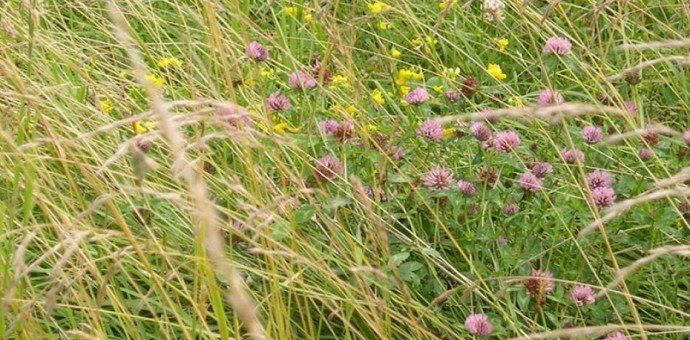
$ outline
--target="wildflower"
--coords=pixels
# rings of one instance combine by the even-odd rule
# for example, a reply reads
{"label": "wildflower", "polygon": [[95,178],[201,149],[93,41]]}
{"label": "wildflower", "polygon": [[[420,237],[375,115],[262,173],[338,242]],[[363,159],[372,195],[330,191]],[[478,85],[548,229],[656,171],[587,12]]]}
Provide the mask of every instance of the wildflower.
{"label": "wildflower", "polygon": [[614,333],[609,335],[606,339],[607,340],[630,340],[630,338],[620,332],[616,332]]}
{"label": "wildflower", "polygon": [[393,58],[397,58],[401,56],[401,52],[397,49],[394,47],[392,47],[390,51],[390,53]]}
{"label": "wildflower", "polygon": [[443,139],[447,139],[451,137],[456,134],[456,129],[452,127],[448,128],[443,129]]}
{"label": "wildflower", "polygon": [[283,111],[291,109],[291,103],[288,97],[283,96],[278,92],[274,92],[269,95],[266,101],[267,106],[272,110],[277,111]]}
{"label": "wildflower", "polygon": [[331,88],[335,88],[340,87],[345,88],[349,87],[348,79],[346,76],[340,75],[334,75],[332,79],[332,83]]}
{"label": "wildflower", "polygon": [[519,181],[519,185],[524,189],[531,192],[537,192],[543,188],[542,183],[542,179],[536,176],[530,172],[526,172],[520,177]]}
{"label": "wildflower", "polygon": [[572,45],[570,41],[566,38],[556,37],[550,37],[546,42],[543,47],[543,53],[548,54],[564,55],[568,55],[571,53]]}
{"label": "wildflower", "polygon": [[260,73],[261,77],[266,78],[272,78],[275,74],[275,70],[273,69],[260,68]]}
{"label": "wildflower", "polygon": [[610,205],[614,203],[616,196],[614,189],[607,187],[600,187],[592,190],[592,198],[595,204],[599,208],[603,208]]}
{"label": "wildflower", "polygon": [[642,149],[640,149],[638,153],[639,158],[643,161],[646,161],[654,157],[654,153],[651,149],[645,148]]}
{"label": "wildflower", "polygon": [[546,89],[539,93],[537,100],[537,105],[542,107],[551,105],[556,104],[562,104],[565,102],[564,98],[561,93],[557,91],[553,91],[549,89]]}
{"label": "wildflower", "polygon": [[476,336],[487,336],[492,333],[493,326],[486,315],[482,313],[478,314],[473,314],[468,316],[465,321],[465,325],[470,333]]}
{"label": "wildflower", "polygon": [[461,96],[461,92],[454,90],[450,91],[447,91],[445,94],[445,98],[450,102],[456,102],[460,100]]}
{"label": "wildflower", "polygon": [[333,80],[333,75],[331,71],[327,69],[322,69],[322,65],[318,58],[311,61],[311,76],[315,79],[320,79],[324,84],[328,84]]}
{"label": "wildflower", "polygon": [[317,123],[318,127],[321,132],[322,133],[326,135],[332,135],[337,131],[340,126],[340,124],[338,121],[331,119]]}
{"label": "wildflower", "polygon": [[420,37],[416,37],[418,38],[415,38],[410,41],[412,45],[417,46],[421,46],[423,43],[422,39]]}
{"label": "wildflower", "polygon": [[533,268],[531,273],[531,277],[527,279],[523,282],[527,295],[535,297],[540,305],[545,302],[545,295],[553,291],[553,273],[547,270],[538,270]]}
{"label": "wildflower", "polygon": [[612,177],[610,173],[606,171],[600,170],[596,170],[591,172],[587,175],[587,181],[588,185],[591,190],[602,187],[611,187],[612,183]]}
{"label": "wildflower", "polygon": [[400,147],[396,147],[395,149],[394,147],[394,152],[391,154],[391,158],[394,160],[398,160],[402,158],[404,154],[404,150]]}
{"label": "wildflower", "polygon": [[513,131],[504,131],[497,133],[493,140],[493,145],[496,149],[498,151],[502,153],[506,153],[511,151],[515,149],[520,143],[520,139],[517,133]]}
{"label": "wildflower", "polygon": [[453,6],[457,3],[457,0],[445,0],[447,1],[442,1],[438,3],[438,6],[440,10],[444,10]]}
{"label": "wildflower", "polygon": [[637,107],[632,101],[625,101],[624,103],[624,107],[625,109],[630,115],[635,116],[636,116],[638,112],[638,108]]}
{"label": "wildflower", "polygon": [[238,128],[247,127],[253,127],[254,123],[247,111],[242,108],[232,105],[223,105],[218,108],[216,113],[219,119],[226,121],[230,125]]}
{"label": "wildflower", "polygon": [[470,132],[477,140],[482,141],[488,141],[491,136],[491,132],[483,123],[479,122],[475,122],[470,125]]}
{"label": "wildflower", "polygon": [[367,124],[362,127],[362,131],[370,132],[374,132],[378,131],[379,127],[373,124]]}
{"label": "wildflower", "polygon": [[296,89],[311,89],[316,87],[316,80],[310,75],[305,72],[301,71],[297,71],[289,76],[289,87]]}
{"label": "wildflower", "polygon": [[387,10],[391,7],[387,4],[382,2],[373,2],[375,3],[368,4],[369,11],[373,14],[375,15]]}
{"label": "wildflower", "polygon": [[376,188],[377,189],[371,189],[373,188],[367,186],[363,188],[364,191],[367,196],[372,200],[376,200],[377,199],[377,197],[380,202],[388,201],[388,197],[384,191],[380,189]]}
{"label": "wildflower", "polygon": [[487,65],[487,72],[492,75],[495,79],[499,80],[503,80],[507,78],[507,75],[504,73],[499,65],[491,63]]}
{"label": "wildflower", "polygon": [[151,131],[157,127],[156,123],[150,120],[145,120],[143,121],[136,121],[134,124],[134,131],[135,135],[140,135],[146,132]]}
{"label": "wildflower", "polygon": [[504,246],[508,244],[509,242],[507,238],[505,236],[501,235],[497,237],[496,241],[499,245]]}
{"label": "wildflower", "polygon": [[307,23],[311,23],[313,19],[313,17],[311,13],[305,13],[303,16],[304,21]]}
{"label": "wildflower", "polygon": [[145,76],[146,80],[154,86],[159,89],[163,87],[165,83],[165,80],[161,77],[158,76],[154,74],[148,74],[146,75]]}
{"label": "wildflower", "polygon": [[571,298],[577,306],[582,306],[587,304],[591,304],[595,302],[595,294],[592,288],[586,285],[577,285],[573,287],[570,296]]}
{"label": "wildflower", "polygon": [[433,120],[427,120],[420,124],[420,125],[416,132],[417,136],[433,141],[441,141],[443,134],[443,129],[441,124]]}
{"label": "wildflower", "polygon": [[549,163],[537,163],[532,166],[530,170],[533,175],[539,178],[544,178],[546,174],[551,173],[553,168],[553,166]]}
{"label": "wildflower", "polygon": [[358,111],[355,105],[350,105],[349,106],[345,108],[345,112],[350,116],[354,116],[357,112]]}
{"label": "wildflower", "polygon": [[683,133],[683,139],[687,145],[690,145],[690,130],[688,130]]}
{"label": "wildflower", "polygon": [[113,104],[111,99],[110,98],[106,98],[99,101],[99,106],[103,112],[107,113],[111,111],[113,108]]}
{"label": "wildflower", "polygon": [[343,121],[345,122],[340,123],[336,130],[333,132],[333,136],[340,142],[343,143],[349,139],[350,139],[354,137],[354,125],[352,122],[348,121]]}
{"label": "wildflower", "polygon": [[651,147],[658,145],[660,141],[659,138],[659,134],[648,127],[647,128],[646,126],[645,131],[642,135],[643,140]]}
{"label": "wildflower", "polygon": [[338,158],[332,155],[326,155],[316,161],[316,175],[319,180],[330,180],[341,174],[343,170],[341,162]]}
{"label": "wildflower", "polygon": [[503,213],[507,215],[512,215],[518,212],[519,211],[519,207],[517,204],[513,203],[508,203],[504,205],[503,209]]}
{"label": "wildflower", "polygon": [[496,183],[498,180],[498,174],[496,170],[492,167],[485,166],[481,168],[478,174],[479,179],[480,179],[486,183],[489,187],[493,187]]}
{"label": "wildflower", "polygon": [[175,66],[178,67],[182,66],[182,61],[177,58],[173,57],[166,57],[161,59],[157,61],[157,66],[161,68],[166,68],[171,66]]}
{"label": "wildflower", "polygon": [[435,92],[440,93],[443,91],[443,85],[436,85],[438,86],[434,86],[433,88]]}
{"label": "wildflower", "polygon": [[429,94],[428,93],[424,88],[418,87],[411,91],[405,96],[405,100],[408,104],[415,105],[419,105],[429,100],[430,98]]}
{"label": "wildflower", "polygon": [[504,16],[503,11],[505,7],[503,0],[484,0],[481,6],[483,13],[483,18],[488,22],[494,22],[503,20]]}
{"label": "wildflower", "polygon": [[284,13],[287,15],[293,16],[297,14],[297,8],[292,6],[291,6],[284,8]]}
{"label": "wildflower", "polygon": [[521,108],[524,107],[524,104],[521,98],[517,97],[511,97],[508,99],[508,103],[512,106],[517,108]]}
{"label": "wildflower", "polygon": [[564,159],[566,163],[572,164],[577,162],[581,163],[584,162],[585,156],[585,154],[581,151],[577,149],[565,150],[565,149],[561,151],[561,155]]}
{"label": "wildflower", "polygon": [[422,180],[424,186],[433,191],[449,189],[453,181],[453,173],[449,170],[444,167],[434,167],[428,172],[424,176]]}
{"label": "wildflower", "polygon": [[425,39],[427,43],[428,44],[433,47],[434,46],[438,43],[438,41],[437,39],[430,36],[426,36]]}
{"label": "wildflower", "polygon": [[469,182],[463,180],[459,180],[457,184],[458,188],[463,195],[470,197],[474,195],[476,191],[475,187]]}
{"label": "wildflower", "polygon": [[474,77],[470,76],[469,76],[462,82],[462,86],[461,90],[462,94],[469,98],[473,96],[478,90],[480,86],[479,84]]}
{"label": "wildflower", "polygon": [[285,122],[280,122],[282,123],[275,124],[272,128],[274,132],[281,134],[285,134],[286,130],[292,133],[296,133],[299,132],[299,128],[293,127],[289,125],[289,124]]}
{"label": "wildflower", "polygon": [[385,99],[382,93],[379,89],[376,89],[372,91],[371,97],[374,102],[378,105],[382,105],[385,103]]}
{"label": "wildflower", "polygon": [[496,40],[497,45],[500,52],[504,52],[509,43],[508,39],[504,38]]}
{"label": "wildflower", "polygon": [[602,140],[603,136],[603,133],[601,129],[595,126],[591,125],[589,125],[584,128],[582,132],[582,136],[586,143],[590,144],[594,144],[597,143]]}
{"label": "wildflower", "polygon": [[383,21],[379,21],[378,26],[379,29],[381,30],[385,30],[389,28],[390,27],[390,23],[386,21],[382,20]]}
{"label": "wildflower", "polygon": [[269,56],[267,48],[262,45],[256,41],[251,41],[247,46],[245,52],[248,57],[254,61],[259,62],[267,60]]}
{"label": "wildflower", "polygon": [[494,113],[494,109],[490,108],[486,108],[482,110],[482,114],[486,122],[495,123],[499,121],[500,117],[500,116]]}
{"label": "wildflower", "polygon": [[447,79],[452,82],[456,80],[457,77],[460,73],[460,69],[457,67],[453,68],[445,68],[443,72],[443,76]]}

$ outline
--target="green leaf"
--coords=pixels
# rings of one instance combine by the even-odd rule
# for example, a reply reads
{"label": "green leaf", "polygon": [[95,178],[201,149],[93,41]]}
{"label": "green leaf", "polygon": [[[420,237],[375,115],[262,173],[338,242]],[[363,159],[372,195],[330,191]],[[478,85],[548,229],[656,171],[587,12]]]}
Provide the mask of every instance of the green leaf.
{"label": "green leaf", "polygon": [[308,204],[302,206],[293,212],[292,217],[293,221],[298,224],[303,224],[311,220],[311,219],[315,214],[317,208],[313,205]]}

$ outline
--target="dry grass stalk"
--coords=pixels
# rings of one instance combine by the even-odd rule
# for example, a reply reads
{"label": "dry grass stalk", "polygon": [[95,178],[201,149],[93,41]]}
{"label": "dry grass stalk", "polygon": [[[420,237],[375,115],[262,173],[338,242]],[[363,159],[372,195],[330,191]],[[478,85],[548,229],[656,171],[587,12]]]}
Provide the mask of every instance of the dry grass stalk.
{"label": "dry grass stalk", "polygon": [[647,42],[636,44],[624,44],[620,45],[615,49],[622,50],[637,50],[639,51],[652,49],[655,50],[666,48],[677,48],[690,47],[690,39],[680,39],[678,40],[669,40],[659,41]]}
{"label": "dry grass stalk", "polygon": [[534,107],[511,108],[497,109],[493,110],[488,114],[485,112],[474,112],[465,114],[446,116],[434,118],[434,120],[442,124],[459,121],[467,121],[484,120],[487,116],[496,117],[505,117],[530,122],[536,119],[544,120],[554,124],[560,122],[561,119],[567,117],[574,117],[591,114],[606,113],[611,113],[623,116],[630,115],[627,111],[611,106],[605,106],[582,103],[566,103],[562,104],[543,107],[534,106]]}
{"label": "dry grass stalk", "polygon": [[605,144],[613,144],[621,141],[627,139],[635,137],[642,136],[648,133],[654,133],[662,135],[673,136],[679,136],[683,134],[671,128],[661,124],[650,124],[643,128],[639,128],[622,134],[611,135],[606,139],[604,141]]}
{"label": "dry grass stalk", "polygon": [[660,63],[669,62],[675,62],[681,65],[684,65],[690,62],[690,56],[667,56],[643,62],[637,65],[625,69],[619,73],[608,77],[607,78],[608,81],[611,82],[619,80],[623,78],[628,74],[632,73],[636,73],[642,70]]}
{"label": "dry grass stalk", "polygon": [[[228,287],[227,298],[239,318],[243,321],[251,339],[265,339],[265,332],[256,312],[254,303],[247,292],[241,275],[226,256],[221,242],[222,238],[220,230],[216,224],[216,212],[214,206],[208,199],[207,190],[202,177],[190,164],[186,163],[181,165],[180,177],[188,187],[190,195],[196,209],[198,224],[195,231],[204,236],[204,244],[206,253],[215,267],[216,272],[227,281]],[[134,43],[126,32],[125,18],[113,0],[107,2],[108,11],[114,24],[113,29],[119,41],[126,50],[136,78],[146,89],[153,116],[157,120],[161,133],[168,143],[173,159],[179,159],[186,143],[184,137],[171,122],[167,107],[158,93],[156,88],[145,77],[145,64],[136,49]]]}
{"label": "dry grass stalk", "polygon": [[535,333],[524,336],[512,338],[509,340],[523,340],[546,339],[563,339],[576,337],[597,338],[616,331],[627,330],[638,330],[641,328],[646,331],[662,331],[683,332],[685,333],[690,332],[690,326],[656,325],[640,325],[625,324],[621,325],[615,325],[595,326],[572,328],[540,333]]}

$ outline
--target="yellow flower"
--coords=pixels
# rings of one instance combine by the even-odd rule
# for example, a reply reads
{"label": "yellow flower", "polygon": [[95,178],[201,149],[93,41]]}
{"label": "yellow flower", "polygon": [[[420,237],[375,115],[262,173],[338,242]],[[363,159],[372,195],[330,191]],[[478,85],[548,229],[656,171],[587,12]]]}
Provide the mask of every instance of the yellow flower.
{"label": "yellow flower", "polygon": [[174,57],[167,57],[161,59],[157,62],[157,66],[161,68],[166,68],[172,66],[174,66],[178,67],[182,66],[182,61]]}
{"label": "yellow flower", "polygon": [[363,126],[361,130],[364,132],[373,132],[378,131],[379,127],[373,124],[365,124],[367,125]]}
{"label": "yellow flower", "polygon": [[313,18],[312,14],[311,13],[308,13],[304,14],[304,21],[308,23],[311,23]]}
{"label": "yellow flower", "polygon": [[272,127],[273,131],[279,134],[285,134],[286,130],[292,133],[296,133],[299,132],[299,128],[293,127],[292,127],[288,124],[286,122],[282,122],[277,124],[276,124]]}
{"label": "yellow flower", "polygon": [[243,80],[243,84],[248,87],[254,87],[256,85],[256,81],[255,80],[251,78],[248,78]]}
{"label": "yellow flower", "polygon": [[265,78],[272,78],[275,74],[275,70],[273,69],[271,69],[261,68],[260,73],[261,76]]}
{"label": "yellow flower", "polygon": [[446,139],[452,137],[455,133],[456,132],[455,128],[454,128],[450,127],[452,128],[447,128],[443,129],[443,138]]}
{"label": "yellow flower", "polygon": [[375,2],[371,4],[367,4],[369,9],[372,14],[377,14],[389,9],[390,5],[387,4],[382,2]]}
{"label": "yellow flower", "polygon": [[434,91],[438,93],[441,93],[443,90],[444,86],[442,85],[438,85],[434,87],[433,86]]}
{"label": "yellow flower", "polygon": [[499,80],[503,80],[507,78],[507,75],[504,73],[499,65],[493,64],[491,64],[491,63],[487,65],[487,72],[491,74],[495,79]]}
{"label": "yellow flower", "polygon": [[156,123],[150,120],[146,120],[142,121],[136,121],[134,124],[134,131],[135,135],[139,135],[152,130],[156,128]]}
{"label": "yellow flower", "polygon": [[422,39],[418,37],[419,38],[416,38],[412,40],[411,41],[412,45],[417,46],[421,46],[423,44]]}
{"label": "yellow flower", "polygon": [[110,112],[113,109],[112,102],[109,98],[106,98],[99,101],[99,105],[102,111],[106,113]]}
{"label": "yellow flower", "polygon": [[332,79],[331,84],[329,87],[332,88],[342,87],[344,88],[349,87],[348,79],[346,76],[340,75],[334,75]]}
{"label": "yellow flower", "polygon": [[345,109],[347,113],[351,116],[353,116],[357,113],[357,109],[354,105],[350,105]]}
{"label": "yellow flower", "polygon": [[410,91],[410,87],[408,86],[403,85],[399,87],[400,92],[402,95],[406,95]]}
{"label": "yellow flower", "polygon": [[457,67],[455,68],[446,68],[443,73],[444,76],[450,81],[455,81],[457,77],[460,73],[460,69]]}
{"label": "yellow flower", "polygon": [[426,36],[425,41],[426,39],[427,44],[428,44],[433,47],[434,46],[438,43],[438,41],[437,39],[430,36]]}
{"label": "yellow flower", "polygon": [[397,58],[401,56],[401,52],[397,49],[394,47],[392,47],[390,51],[390,53],[393,58]]}
{"label": "yellow flower", "polygon": [[286,15],[290,15],[293,16],[297,14],[297,8],[292,6],[288,7],[286,7],[284,8],[284,12]]}
{"label": "yellow flower", "polygon": [[457,3],[457,0],[447,0],[445,1],[439,2],[438,6],[440,10],[443,10],[449,7],[451,7]]}
{"label": "yellow flower", "polygon": [[421,80],[425,79],[423,73],[414,71],[409,69],[402,69],[398,71],[398,74],[396,78],[396,85],[403,85],[406,81],[410,79],[417,80]]}
{"label": "yellow flower", "polygon": [[383,105],[385,103],[385,99],[382,93],[379,89],[375,89],[372,93],[371,95],[372,99],[375,103],[379,105]]}
{"label": "yellow flower", "polygon": [[500,52],[504,52],[509,43],[508,39],[504,38],[496,41],[497,44]]}
{"label": "yellow flower", "polygon": [[390,28],[390,23],[382,20],[383,21],[379,21],[378,26],[379,29],[381,30],[385,30],[389,28]]}
{"label": "yellow flower", "polygon": [[165,82],[165,80],[161,77],[158,76],[154,74],[147,74],[145,77],[147,81],[148,81],[156,87],[158,88],[162,88],[164,86]]}
{"label": "yellow flower", "polygon": [[508,99],[508,103],[513,106],[519,108],[524,107],[524,103],[523,103],[521,98],[517,97],[511,97]]}

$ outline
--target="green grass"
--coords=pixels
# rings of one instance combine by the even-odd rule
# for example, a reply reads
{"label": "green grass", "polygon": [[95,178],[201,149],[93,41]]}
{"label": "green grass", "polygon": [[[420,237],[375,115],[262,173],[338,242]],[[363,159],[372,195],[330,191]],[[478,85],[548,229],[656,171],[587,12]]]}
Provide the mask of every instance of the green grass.
{"label": "green grass", "polygon": [[[507,1],[504,21],[489,23],[482,18],[481,2],[459,2],[442,11],[436,1],[386,1],[392,8],[372,15],[365,1],[172,1],[114,1],[148,73],[165,80],[161,90],[148,89],[135,77],[136,65],[113,30],[112,15],[102,1],[8,1],[0,6],[0,289],[4,309],[0,317],[0,338],[239,338],[247,336],[246,315],[256,314],[267,338],[471,338],[463,322],[470,313],[487,313],[497,338],[521,337],[574,327],[573,333],[589,339],[619,330],[635,338],[685,339],[690,333],[690,268],[687,250],[660,256],[625,277],[624,284],[611,288],[593,304],[578,308],[569,298],[572,286],[584,283],[599,291],[624,269],[657,248],[688,245],[690,225],[683,215],[684,196],[639,203],[595,232],[580,237],[577,233],[603,214],[590,201],[585,175],[596,168],[612,172],[618,202],[644,195],[688,164],[688,147],[679,136],[663,136],[656,147],[635,136],[614,144],[583,144],[581,127],[595,123],[608,135],[622,134],[657,122],[682,133],[690,126],[690,74],[682,62],[666,61],[641,70],[639,83],[606,80],[628,68],[661,57],[689,55],[688,5],[685,1],[560,2],[551,9],[546,1]],[[544,88],[558,89],[569,102],[623,108],[626,100],[637,104],[639,116],[617,115],[610,111],[549,121],[501,118],[491,129],[518,131],[522,142],[515,151],[505,154],[487,151],[471,136],[453,136],[435,144],[414,136],[419,123],[429,118],[514,107],[518,100],[530,108]],[[151,118],[156,93],[173,105],[167,112],[186,143],[177,146],[160,123],[142,135],[154,144],[148,153],[136,151],[133,123]],[[347,85],[320,86],[308,92],[288,88],[288,74],[307,69],[317,59],[333,73],[347,78]],[[420,180],[434,165],[443,165],[477,186],[471,199],[454,190],[429,192]],[[542,307],[526,293],[522,283],[534,267],[554,272],[555,289]],[[418,107],[405,104],[396,77],[401,69],[416,69],[425,76],[405,85],[426,87],[434,99]],[[553,163],[554,171],[544,180],[545,190],[526,196],[518,183],[519,176],[536,160]],[[255,129],[237,129],[215,119],[215,106],[230,101],[251,111]],[[319,133],[318,123],[326,119],[349,120],[355,124],[355,138],[343,144]],[[332,181],[316,181],[314,161],[329,153],[342,159],[344,172]],[[471,75],[482,85],[474,96],[451,104],[432,88],[457,89]],[[542,54],[542,45],[551,36],[566,36],[573,44],[573,55],[563,57]],[[277,90],[291,99],[292,110],[268,113],[262,101]],[[254,39],[269,47],[270,59],[258,64],[245,57],[245,46]],[[241,275],[254,308],[237,308],[237,287],[229,282],[233,272]],[[621,50],[620,45],[682,39],[684,47]],[[587,154],[584,164],[565,164],[559,153],[575,146]],[[482,167],[494,168],[500,175],[493,188],[478,177]],[[368,200],[361,185],[384,189],[389,200]],[[488,63],[499,64],[508,77],[499,82],[485,71]],[[222,255],[213,248],[214,224],[224,231]],[[504,203],[518,203],[521,211],[509,217],[502,213]],[[401,146],[405,157],[395,161],[386,146]],[[643,162],[637,151],[652,146],[655,157]],[[387,101],[376,107],[371,95],[378,88]],[[179,58],[181,65],[157,66],[161,58]],[[284,122],[296,130],[277,134],[272,127]],[[585,326],[611,326],[588,335]],[[447,78],[446,68],[460,69],[456,79]],[[184,158],[199,175],[184,173]],[[497,39],[510,41],[504,52],[499,50]],[[497,243],[499,235],[509,239],[507,246]],[[393,46],[402,53],[397,59],[391,56]],[[458,125],[457,132],[467,134],[466,125]]]}

